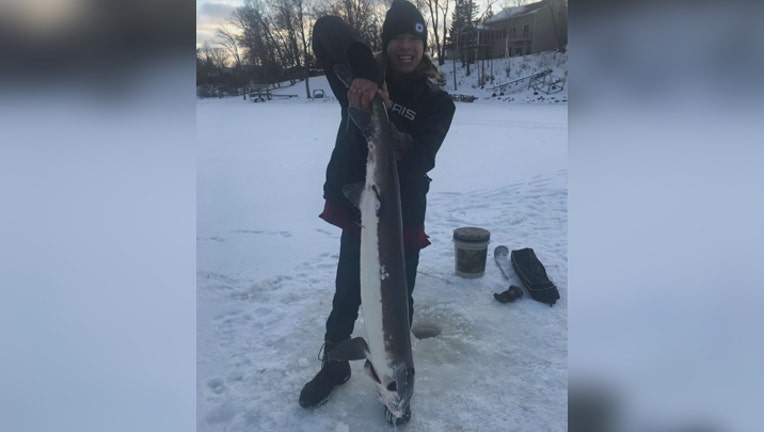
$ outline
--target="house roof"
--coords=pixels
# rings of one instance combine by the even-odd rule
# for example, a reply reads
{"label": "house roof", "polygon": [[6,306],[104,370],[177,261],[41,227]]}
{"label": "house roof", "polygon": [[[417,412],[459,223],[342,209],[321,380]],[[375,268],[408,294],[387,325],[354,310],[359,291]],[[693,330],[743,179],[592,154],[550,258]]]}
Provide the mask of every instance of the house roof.
{"label": "house roof", "polygon": [[489,19],[485,20],[485,24],[493,23],[509,19],[515,17],[530,14],[536,12],[547,4],[547,2],[543,0],[538,2],[504,9]]}

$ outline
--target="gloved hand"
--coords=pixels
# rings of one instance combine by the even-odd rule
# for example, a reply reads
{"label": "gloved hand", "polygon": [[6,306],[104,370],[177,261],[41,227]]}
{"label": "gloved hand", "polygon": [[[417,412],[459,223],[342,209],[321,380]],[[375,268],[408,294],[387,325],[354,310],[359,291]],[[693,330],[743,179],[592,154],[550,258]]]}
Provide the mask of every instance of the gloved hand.
{"label": "gloved hand", "polygon": [[360,78],[355,78],[351,83],[347,96],[350,105],[356,108],[366,111],[370,111],[370,103],[379,91],[377,84],[372,81]]}
{"label": "gloved hand", "polygon": [[348,99],[350,104],[355,107],[366,111],[370,111],[370,102],[378,93],[385,101],[386,106],[391,106],[386,91],[386,86],[382,83],[384,92],[380,92],[380,85],[382,81],[382,74],[375,58],[369,47],[360,42],[354,42],[348,48],[346,52],[347,61],[354,78],[350,86],[348,93]]}
{"label": "gloved hand", "polygon": [[347,48],[346,55],[347,61],[352,73],[353,77],[360,78],[374,82],[379,86],[382,81],[382,74],[375,58],[369,47],[360,42],[354,42]]}

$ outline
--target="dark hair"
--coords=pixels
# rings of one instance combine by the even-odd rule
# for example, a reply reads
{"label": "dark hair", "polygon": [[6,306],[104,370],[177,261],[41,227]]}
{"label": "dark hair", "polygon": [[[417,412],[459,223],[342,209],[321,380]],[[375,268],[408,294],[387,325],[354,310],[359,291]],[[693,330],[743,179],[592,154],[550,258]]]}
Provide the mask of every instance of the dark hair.
{"label": "dark hair", "polygon": [[423,54],[422,60],[419,65],[415,71],[415,73],[423,75],[433,79],[438,80],[442,78],[442,74],[440,70],[436,64],[432,62],[430,58],[427,54]]}

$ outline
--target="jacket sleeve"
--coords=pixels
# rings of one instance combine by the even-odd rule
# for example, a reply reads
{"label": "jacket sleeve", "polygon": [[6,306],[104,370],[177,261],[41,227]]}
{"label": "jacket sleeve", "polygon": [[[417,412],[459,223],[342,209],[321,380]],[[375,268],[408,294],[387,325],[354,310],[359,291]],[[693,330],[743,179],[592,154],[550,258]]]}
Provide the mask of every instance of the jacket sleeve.
{"label": "jacket sleeve", "polygon": [[364,78],[378,82],[376,63],[370,49],[364,44],[358,32],[337,16],[323,16],[316,21],[313,28],[312,47],[318,61],[325,74],[335,96],[343,107],[348,106],[347,88],[337,76],[334,71],[334,65],[345,64],[349,66],[354,76]]}
{"label": "jacket sleeve", "polygon": [[346,55],[351,70],[354,77],[363,78],[375,82],[380,86],[382,85],[383,76],[375,58],[370,48],[361,42],[354,42],[348,47]]}
{"label": "jacket sleeve", "polygon": [[414,124],[408,132],[411,138],[410,143],[398,162],[399,168],[404,172],[412,176],[420,178],[435,167],[435,157],[443,142],[450,127],[455,111],[455,104],[447,93],[441,92],[433,101],[431,105],[434,108],[422,116],[417,118]]}

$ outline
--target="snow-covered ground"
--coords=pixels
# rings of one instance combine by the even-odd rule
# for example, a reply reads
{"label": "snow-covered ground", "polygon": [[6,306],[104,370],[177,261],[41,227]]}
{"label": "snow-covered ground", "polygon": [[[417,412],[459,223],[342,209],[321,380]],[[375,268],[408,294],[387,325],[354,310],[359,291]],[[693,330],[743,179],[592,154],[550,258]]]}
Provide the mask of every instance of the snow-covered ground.
{"label": "snow-covered ground", "polygon": [[[466,68],[461,67],[458,61],[455,69],[453,62],[447,61],[441,68],[446,84],[445,90],[455,94],[476,96],[479,100],[490,100],[525,103],[566,103],[568,99],[568,85],[567,81],[568,61],[568,54],[556,51],[547,51],[531,55],[484,61],[480,68],[472,64],[470,76],[466,76]],[[551,84],[547,86],[539,86],[539,91],[530,87],[530,79],[534,74],[551,71],[539,80]],[[482,85],[479,81],[481,74],[484,79]]]}
{"label": "snow-covered ground", "polygon": [[[522,104],[479,100],[474,103],[459,103],[451,130],[439,154],[429,197],[426,228],[433,244],[422,251],[415,293],[415,324],[431,324],[442,331],[437,337],[413,341],[417,377],[410,431],[564,431],[567,421],[567,104]],[[197,425],[199,431],[303,430],[316,431],[388,431],[372,381],[363,373],[362,362],[352,363],[352,379],[335,391],[328,404],[309,412],[296,403],[301,388],[319,369],[318,353],[331,303],[340,232],[317,217],[323,204],[321,187],[340,116],[337,101],[308,101],[301,97],[260,103],[234,98],[199,100],[197,104],[198,171],[197,176],[197,318],[198,338]],[[511,249],[533,247],[562,296],[554,308],[532,300],[528,294],[511,304],[500,304],[492,296],[520,280],[504,280],[492,259],[493,248],[502,243]],[[464,226],[480,226],[492,232],[485,276],[466,280],[454,274],[453,229]],[[313,78],[311,88],[327,87],[325,79]],[[357,321],[355,335],[364,335],[363,317]],[[283,92],[305,94],[300,84]]]}
{"label": "snow-covered ground", "polygon": [[[351,430],[347,420],[332,421],[349,408],[347,392],[362,392],[372,410],[371,388],[358,373],[329,404],[310,414],[295,410],[295,389],[315,368],[317,327],[304,327],[276,366],[301,376],[282,379],[277,387],[289,386],[289,392],[261,395],[275,407],[270,414],[260,404],[253,361],[268,356],[269,346],[236,347],[252,340],[258,329],[229,322],[231,350],[207,351],[200,364],[198,423],[196,419],[196,244],[204,254],[211,242],[196,241],[196,197],[195,110],[199,107],[201,135],[210,147],[238,139],[251,156],[265,146],[249,132],[263,127],[251,102],[237,105],[236,131],[210,125],[210,107],[230,101],[195,101],[195,77],[186,51],[174,66],[147,64],[136,69],[98,70],[75,80],[44,61],[49,76],[21,66],[34,83],[3,76],[0,104],[0,188],[3,199],[0,286],[0,431],[176,431],[240,429],[249,417],[254,431],[267,430],[256,422],[283,410],[315,425],[314,430]],[[550,313],[567,306],[570,407],[574,408],[576,380],[604,396],[603,404],[587,408],[626,425],[614,431],[759,431],[762,423],[764,349],[760,343],[764,300],[759,269],[764,258],[764,208],[761,204],[763,116],[761,34],[759,2],[703,4],[691,11],[679,4],[642,4],[577,11],[571,30],[570,84],[576,88],[569,119],[567,282],[553,269],[563,297]],[[199,296],[200,349],[219,349],[208,335],[225,333],[226,327],[209,319],[211,309],[244,310],[256,317],[253,300],[206,302]],[[498,397],[488,391],[485,398],[497,400],[489,414],[462,429],[490,430],[506,412],[521,420],[527,413],[505,404],[510,387]],[[526,297],[501,309],[504,323],[490,334],[517,337],[516,319],[536,305]],[[469,387],[460,380],[439,394],[438,417],[470,409],[453,395]],[[502,284],[489,263],[488,274],[474,288],[470,302],[481,301]],[[455,180],[445,169],[456,141],[455,133],[443,150],[434,188]],[[426,430],[423,411],[428,400],[417,383],[413,430]],[[233,388],[227,380],[236,376],[235,360],[253,363],[243,369],[249,382]],[[417,297],[424,311],[434,282],[422,275]],[[484,97],[471,104],[460,104],[454,130],[464,126],[458,118],[487,104]],[[443,238],[422,253],[433,261],[448,240]],[[504,364],[474,383],[489,383],[507,371]],[[595,430],[584,426],[572,411],[569,430]],[[257,265],[243,246],[232,257]],[[298,301],[314,301],[310,287],[299,291]],[[449,302],[465,287],[460,285],[438,299]],[[513,185],[516,166],[503,169],[506,182]],[[304,205],[306,219],[318,212],[313,201]],[[315,200],[319,186],[311,182],[305,196]],[[129,51],[124,57],[131,65],[145,60]],[[245,283],[235,283],[230,295],[243,294]],[[214,167],[208,157],[200,159],[200,171]],[[375,410],[361,429],[380,420]],[[303,357],[310,365],[285,369]],[[293,205],[293,198],[278,196],[280,205]],[[235,420],[206,424],[207,418],[227,418]],[[489,224],[495,239],[507,236]],[[313,318],[322,325],[326,307]],[[297,421],[283,428],[308,429]],[[249,285],[264,281],[276,280],[266,274]],[[505,102],[499,110],[521,109]],[[473,369],[482,360],[470,357]],[[263,189],[254,183],[247,192]]]}
{"label": "snow-covered ground", "polygon": [[[445,82],[444,89],[457,97],[461,96],[474,97],[478,102],[497,101],[516,103],[568,103],[568,54],[556,51],[547,51],[536,54],[509,58],[484,61],[480,67],[476,64],[470,65],[470,73],[456,61],[456,68],[451,60],[439,67]],[[306,99],[304,81],[300,81],[293,85],[284,84],[272,92],[278,95],[289,95],[297,99]],[[309,81],[311,92],[317,89],[323,89],[326,95],[332,95],[324,77],[312,77]],[[540,78],[536,89],[531,86],[531,76],[549,71],[545,76]],[[542,81],[550,85],[539,85]],[[483,82],[479,81],[482,76]]]}

